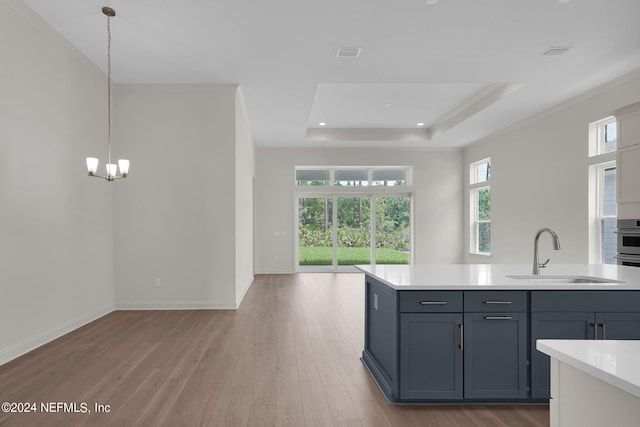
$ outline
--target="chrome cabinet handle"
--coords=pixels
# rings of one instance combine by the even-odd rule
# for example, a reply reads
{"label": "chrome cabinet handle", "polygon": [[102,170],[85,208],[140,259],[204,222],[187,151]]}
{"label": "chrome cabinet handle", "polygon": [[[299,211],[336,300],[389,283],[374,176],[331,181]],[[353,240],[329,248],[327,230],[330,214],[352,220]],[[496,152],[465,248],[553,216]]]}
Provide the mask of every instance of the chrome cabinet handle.
{"label": "chrome cabinet handle", "polygon": [[464,349],[464,326],[463,324],[459,324],[460,334],[460,342],[459,347],[462,352]]}
{"label": "chrome cabinet handle", "polygon": [[594,339],[597,340],[598,340],[598,324],[596,323],[592,323],[590,324],[594,329]]}
{"label": "chrome cabinet handle", "polygon": [[513,302],[509,301],[498,301],[486,300],[488,301],[483,301],[484,304],[510,304]]}
{"label": "chrome cabinet handle", "polygon": [[602,323],[600,323],[600,325],[602,329],[602,340],[606,340],[606,324]]}
{"label": "chrome cabinet handle", "polygon": [[447,303],[447,301],[421,301],[420,304],[423,305],[446,305]]}
{"label": "chrome cabinet handle", "polygon": [[512,318],[512,316],[485,316],[484,319],[487,320],[511,320]]}

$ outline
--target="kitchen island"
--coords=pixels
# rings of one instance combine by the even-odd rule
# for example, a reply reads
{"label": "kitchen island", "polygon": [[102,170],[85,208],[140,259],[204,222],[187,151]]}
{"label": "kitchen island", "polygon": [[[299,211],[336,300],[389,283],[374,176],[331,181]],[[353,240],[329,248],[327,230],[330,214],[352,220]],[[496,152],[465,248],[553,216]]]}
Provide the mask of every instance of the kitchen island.
{"label": "kitchen island", "polygon": [[407,404],[442,403],[541,403],[549,401],[549,357],[535,350],[537,339],[640,339],[640,268],[609,265],[554,265],[544,270],[541,276],[530,276],[531,265],[384,265],[379,266],[357,266],[365,275],[365,347],[362,354],[363,361],[389,402]]}

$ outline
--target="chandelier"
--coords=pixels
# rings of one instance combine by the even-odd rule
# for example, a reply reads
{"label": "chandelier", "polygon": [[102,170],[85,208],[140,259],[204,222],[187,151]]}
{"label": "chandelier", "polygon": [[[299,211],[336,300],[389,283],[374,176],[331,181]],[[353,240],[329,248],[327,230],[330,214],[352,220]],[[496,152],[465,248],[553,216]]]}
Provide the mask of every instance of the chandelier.
{"label": "chandelier", "polygon": [[[116,15],[115,10],[109,7],[103,7],[102,12],[107,18],[107,24],[108,46],[107,52],[108,102],[108,148],[106,168],[106,172],[104,176],[97,174],[99,159],[94,157],[87,157],[86,162],[89,176],[102,178],[108,181],[112,181],[119,178],[126,178],[128,174],[130,160],[122,159],[118,160],[118,165],[112,163],[111,158],[111,34],[110,19]],[[118,176],[118,167],[120,173]]]}

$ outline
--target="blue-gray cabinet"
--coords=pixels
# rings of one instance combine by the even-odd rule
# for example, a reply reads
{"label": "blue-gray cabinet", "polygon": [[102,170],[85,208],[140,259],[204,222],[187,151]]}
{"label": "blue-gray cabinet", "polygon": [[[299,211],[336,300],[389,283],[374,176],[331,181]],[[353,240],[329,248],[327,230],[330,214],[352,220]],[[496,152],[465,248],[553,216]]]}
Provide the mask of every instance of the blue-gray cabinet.
{"label": "blue-gray cabinet", "polygon": [[528,375],[528,336],[527,309],[528,295],[526,291],[464,291],[464,373],[464,397],[468,399],[522,399],[527,397]]}
{"label": "blue-gray cabinet", "polygon": [[531,295],[531,344],[532,348],[531,369],[531,397],[535,399],[548,399],[550,395],[550,380],[549,357],[534,349],[536,340],[543,339],[640,339],[640,293],[632,291],[532,291]]}
{"label": "blue-gray cabinet", "polygon": [[595,291],[567,290],[559,291],[511,290],[396,290],[367,273],[365,297],[365,346],[361,358],[389,401],[395,403],[491,402],[496,403],[543,402],[549,399],[549,358],[535,349],[536,339],[640,339],[640,291]]}
{"label": "blue-gray cabinet", "polygon": [[368,275],[366,280],[365,345],[363,360],[389,400],[393,402],[433,402],[522,400],[527,398],[527,359],[528,338],[527,315],[528,293],[523,291],[396,291]]}
{"label": "blue-gray cabinet", "polygon": [[499,313],[465,313],[464,318],[465,345],[464,350],[464,397],[474,399],[493,399],[526,398],[528,394],[527,389],[527,321],[525,312],[501,312]]}
{"label": "blue-gray cabinet", "polygon": [[463,374],[462,329],[463,315],[459,313],[402,313],[400,327],[400,399],[463,399]]}
{"label": "blue-gray cabinet", "polygon": [[400,328],[400,398],[404,400],[425,400],[438,399],[457,400],[463,397],[463,356],[462,351],[463,291],[400,291],[399,296]]}
{"label": "blue-gray cabinet", "polygon": [[365,301],[365,348],[363,352],[363,360],[367,365],[385,394],[389,396],[399,396],[398,349],[398,311],[397,292],[391,288],[374,279],[367,276],[366,282]]}

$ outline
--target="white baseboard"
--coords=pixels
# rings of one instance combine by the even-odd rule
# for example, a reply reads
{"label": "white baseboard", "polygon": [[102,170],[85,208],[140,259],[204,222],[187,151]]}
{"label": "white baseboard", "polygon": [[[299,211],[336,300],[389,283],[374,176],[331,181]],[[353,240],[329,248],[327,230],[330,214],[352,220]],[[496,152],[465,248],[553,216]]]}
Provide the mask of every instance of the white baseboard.
{"label": "white baseboard", "polygon": [[255,272],[255,275],[280,274],[295,274],[296,272],[295,270],[291,270],[271,269],[266,269],[264,270],[260,270]]}
{"label": "white baseboard", "polygon": [[6,348],[0,348],[0,366],[60,337],[105,315],[114,311],[115,307],[111,305],[93,313],[76,320],[57,327],[38,335],[30,337],[16,344]]}
{"label": "white baseboard", "polygon": [[142,302],[121,302],[116,304],[116,310],[195,310],[218,309],[236,309],[237,307],[235,301],[144,301]]}

